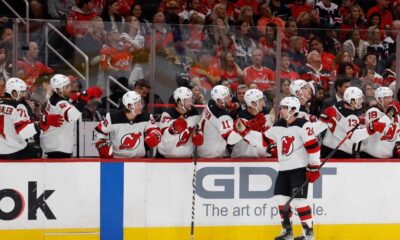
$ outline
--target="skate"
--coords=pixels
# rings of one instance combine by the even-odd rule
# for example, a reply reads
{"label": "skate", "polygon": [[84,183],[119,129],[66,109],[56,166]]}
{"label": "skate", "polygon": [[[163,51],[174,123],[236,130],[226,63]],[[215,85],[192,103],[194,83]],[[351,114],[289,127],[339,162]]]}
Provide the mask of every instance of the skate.
{"label": "skate", "polygon": [[302,223],[303,231],[303,235],[298,237],[294,238],[294,240],[314,240],[314,237],[313,228],[308,226],[306,223]]}
{"label": "skate", "polygon": [[275,236],[275,240],[293,240],[293,231],[291,223],[290,225],[286,225],[282,222],[283,229],[280,236],[276,237]]}

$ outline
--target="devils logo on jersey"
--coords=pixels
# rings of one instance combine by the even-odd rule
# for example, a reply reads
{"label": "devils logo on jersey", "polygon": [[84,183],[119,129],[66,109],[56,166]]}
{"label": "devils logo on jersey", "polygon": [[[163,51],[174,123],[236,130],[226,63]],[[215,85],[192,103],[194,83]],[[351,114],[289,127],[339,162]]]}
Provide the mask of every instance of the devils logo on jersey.
{"label": "devils logo on jersey", "polygon": [[383,137],[382,135],[381,141],[385,141],[392,142],[395,138],[395,134],[396,136],[397,129],[395,124],[391,124],[389,128],[386,131],[384,135]]}
{"label": "devils logo on jersey", "polygon": [[290,155],[293,151],[294,146],[293,141],[294,143],[295,137],[293,136],[284,136],[282,139],[282,155],[286,155],[286,156]]}
{"label": "devils logo on jersey", "polygon": [[121,139],[121,144],[119,147],[120,150],[132,150],[138,147],[140,143],[140,138],[142,135],[142,133],[131,133],[124,135]]}
{"label": "devils logo on jersey", "polygon": [[189,127],[189,128],[184,130],[180,135],[179,137],[179,141],[176,146],[177,147],[187,145],[185,144],[189,141],[190,137],[192,134],[194,128],[193,127]]}

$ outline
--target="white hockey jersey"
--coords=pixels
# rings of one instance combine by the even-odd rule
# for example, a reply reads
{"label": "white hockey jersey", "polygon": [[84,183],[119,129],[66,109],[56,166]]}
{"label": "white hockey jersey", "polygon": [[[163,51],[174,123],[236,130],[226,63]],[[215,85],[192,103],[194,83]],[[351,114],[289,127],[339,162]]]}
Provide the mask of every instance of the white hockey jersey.
{"label": "white hockey jersey", "polygon": [[204,158],[221,158],[226,156],[226,148],[227,144],[231,145],[235,144],[243,138],[240,135],[233,131],[233,119],[226,110],[217,107],[214,100],[210,100],[209,102],[203,111],[200,121],[200,129],[203,133],[204,137],[204,141],[202,145],[198,147],[198,153],[199,157]]}
{"label": "white hockey jersey", "polygon": [[384,133],[376,133],[372,135],[368,138],[361,142],[360,151],[367,153],[372,156],[379,158],[389,158],[393,157],[393,152],[396,142],[400,141],[399,132],[399,122],[394,122],[383,112],[379,109],[375,107],[369,109],[366,113],[365,120],[366,125],[374,121],[378,121],[387,124],[383,132]]}
{"label": "white hockey jersey", "polygon": [[55,152],[61,152],[65,153],[72,154],[73,150],[74,134],[76,122],[81,116],[81,112],[80,112],[64,98],[55,93],[53,93],[48,102],[45,110],[45,114],[57,114],[63,116],[64,120],[63,124],[59,127],[49,127],[49,129],[41,134],[40,139],[40,143],[44,153]]}
{"label": "white hockey jersey", "polygon": [[146,151],[145,138],[148,133],[154,129],[158,129],[158,128],[155,122],[150,121],[150,115],[147,113],[138,114],[134,120],[127,119],[123,110],[118,110],[106,114],[106,118],[96,126],[95,130],[98,132],[97,137],[99,139],[106,139],[108,134],[110,134],[111,145],[113,152],[115,158],[141,158],[146,156]]}
{"label": "white hockey jersey", "polygon": [[183,116],[187,123],[187,127],[182,133],[178,134],[174,134],[169,131],[169,128],[176,119],[180,117],[180,113],[174,108],[172,108],[162,113],[160,123],[160,128],[163,135],[160,143],[158,144],[157,149],[161,155],[167,158],[188,158],[192,157],[193,153],[193,144],[191,138],[193,132],[196,124],[198,123],[199,117],[197,110],[193,109],[187,113],[186,112]]}
{"label": "white hockey jersey", "polygon": [[[341,101],[332,106],[336,110],[337,114],[334,125],[328,127],[328,129],[325,134],[322,145],[323,145],[332,149],[335,149],[339,144],[346,136],[348,132],[358,125],[360,121],[358,115],[357,111],[353,111],[345,108],[344,106],[345,102]],[[361,128],[358,126],[351,136],[339,147],[339,150],[343,151],[349,154],[353,154],[353,150],[354,145],[367,138],[371,136],[370,135],[367,130],[367,128]]]}
{"label": "white hockey jersey", "polygon": [[9,99],[1,99],[0,104],[0,154],[11,154],[19,151],[23,149],[27,146],[26,140],[34,136],[38,131],[34,123],[30,121],[29,111],[25,104],[21,102]]}
{"label": "white hockey jersey", "polygon": [[320,147],[310,122],[302,118],[297,118],[292,124],[288,125],[286,121],[282,119],[279,120],[270,128],[263,133],[267,139],[268,144],[276,143],[277,147],[279,166],[279,170],[283,171],[306,167],[308,164],[319,165],[320,163]]}
{"label": "white hockey jersey", "polygon": [[[231,156],[232,158],[236,158],[265,157],[267,156],[266,153],[267,144],[263,136],[263,132],[259,131],[250,130],[242,140],[241,140],[233,146]],[[238,117],[242,119],[245,123],[246,122],[255,118],[255,116],[251,114],[246,110],[239,112]],[[268,114],[265,119],[267,120],[263,129],[267,129],[272,126],[272,122]]]}
{"label": "white hockey jersey", "polygon": [[307,106],[301,105],[299,111],[298,117],[301,118],[303,118],[309,121],[310,121],[310,122],[313,128],[314,132],[315,135],[317,136],[321,133],[327,129],[327,125],[319,121],[313,122],[311,122],[310,119],[311,115],[306,107]]}

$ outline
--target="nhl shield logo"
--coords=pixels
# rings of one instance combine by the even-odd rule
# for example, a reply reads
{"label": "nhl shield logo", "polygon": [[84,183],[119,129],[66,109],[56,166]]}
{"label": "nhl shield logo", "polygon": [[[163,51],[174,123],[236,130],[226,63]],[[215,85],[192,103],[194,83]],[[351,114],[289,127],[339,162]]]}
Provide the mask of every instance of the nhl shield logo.
{"label": "nhl shield logo", "polygon": [[285,136],[281,138],[282,144],[282,155],[286,155],[286,156],[290,155],[293,152],[294,146],[293,142],[294,144],[295,137],[293,136]]}
{"label": "nhl shield logo", "polygon": [[142,133],[132,133],[124,135],[121,139],[121,144],[119,147],[120,150],[131,150],[135,149],[139,146],[140,142],[140,138],[142,135]]}

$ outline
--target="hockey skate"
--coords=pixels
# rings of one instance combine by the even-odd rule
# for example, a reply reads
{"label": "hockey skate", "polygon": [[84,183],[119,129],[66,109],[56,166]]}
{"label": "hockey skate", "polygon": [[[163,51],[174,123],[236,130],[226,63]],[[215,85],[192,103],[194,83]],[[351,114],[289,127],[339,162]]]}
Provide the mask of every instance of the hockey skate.
{"label": "hockey skate", "polygon": [[308,226],[306,223],[302,223],[303,231],[303,235],[298,237],[295,237],[294,240],[314,240],[314,237],[313,228]]}
{"label": "hockey skate", "polygon": [[280,236],[276,237],[275,236],[275,240],[293,240],[293,231],[291,223],[290,225],[286,225],[282,222],[283,229]]}

